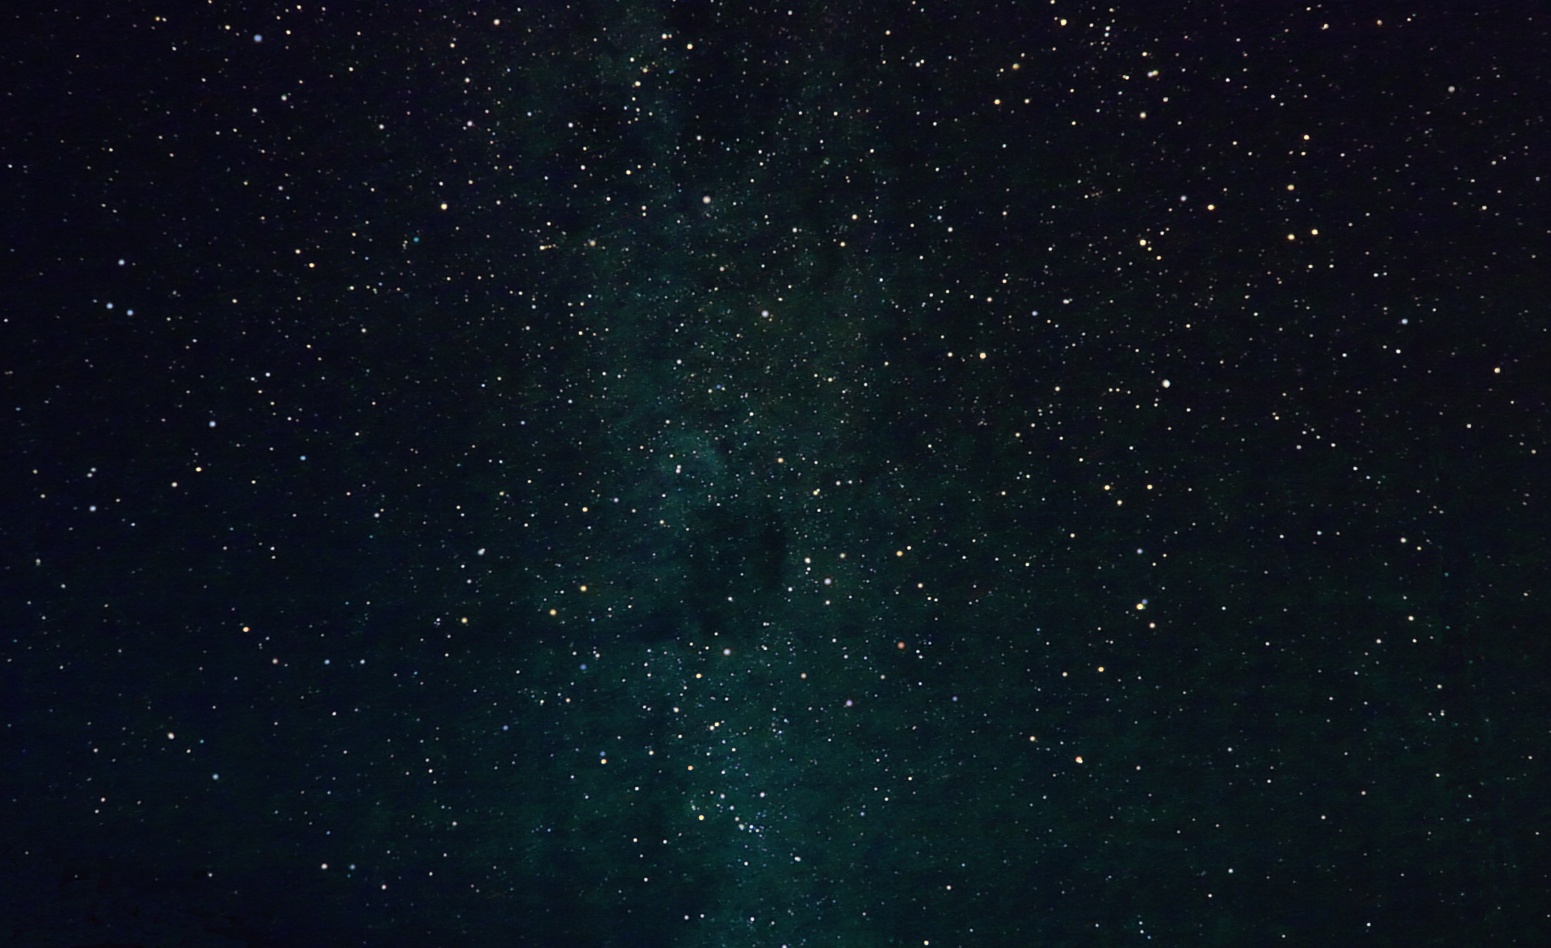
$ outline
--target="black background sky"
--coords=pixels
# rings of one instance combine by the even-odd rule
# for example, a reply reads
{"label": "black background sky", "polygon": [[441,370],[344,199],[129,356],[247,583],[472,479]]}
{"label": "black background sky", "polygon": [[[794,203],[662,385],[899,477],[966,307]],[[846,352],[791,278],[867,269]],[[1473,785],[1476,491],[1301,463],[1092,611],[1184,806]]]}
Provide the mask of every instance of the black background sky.
{"label": "black background sky", "polygon": [[1551,944],[1547,668],[1548,20],[1531,9],[1084,4],[1002,3],[726,4],[623,1],[515,6],[119,5],[0,14],[0,540],[0,932],[18,944],[461,945]]}

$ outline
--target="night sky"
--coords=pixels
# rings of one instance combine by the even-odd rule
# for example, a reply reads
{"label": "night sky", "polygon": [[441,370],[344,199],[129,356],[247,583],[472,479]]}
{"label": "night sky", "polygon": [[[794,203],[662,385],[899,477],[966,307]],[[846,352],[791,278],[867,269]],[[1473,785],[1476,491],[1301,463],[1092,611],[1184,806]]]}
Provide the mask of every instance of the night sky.
{"label": "night sky", "polygon": [[0,16],[0,940],[20,945],[380,946],[1551,945],[1551,533],[1547,395],[1551,390],[1551,19],[1534,13],[1218,4],[593,2],[463,5],[121,4]]}

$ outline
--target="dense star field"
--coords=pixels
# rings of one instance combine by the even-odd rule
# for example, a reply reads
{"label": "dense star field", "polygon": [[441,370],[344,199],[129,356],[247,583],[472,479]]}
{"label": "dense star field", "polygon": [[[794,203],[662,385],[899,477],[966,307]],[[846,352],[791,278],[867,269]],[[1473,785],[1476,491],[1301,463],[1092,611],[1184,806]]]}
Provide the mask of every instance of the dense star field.
{"label": "dense star field", "polygon": [[1327,6],[1118,8],[1060,2],[788,4],[591,0],[564,5],[113,9],[5,15],[1,58],[0,531],[0,936],[25,945],[459,946],[1551,944],[1551,693],[1546,684],[1548,310],[1547,17],[1423,9],[1376,16]]}

